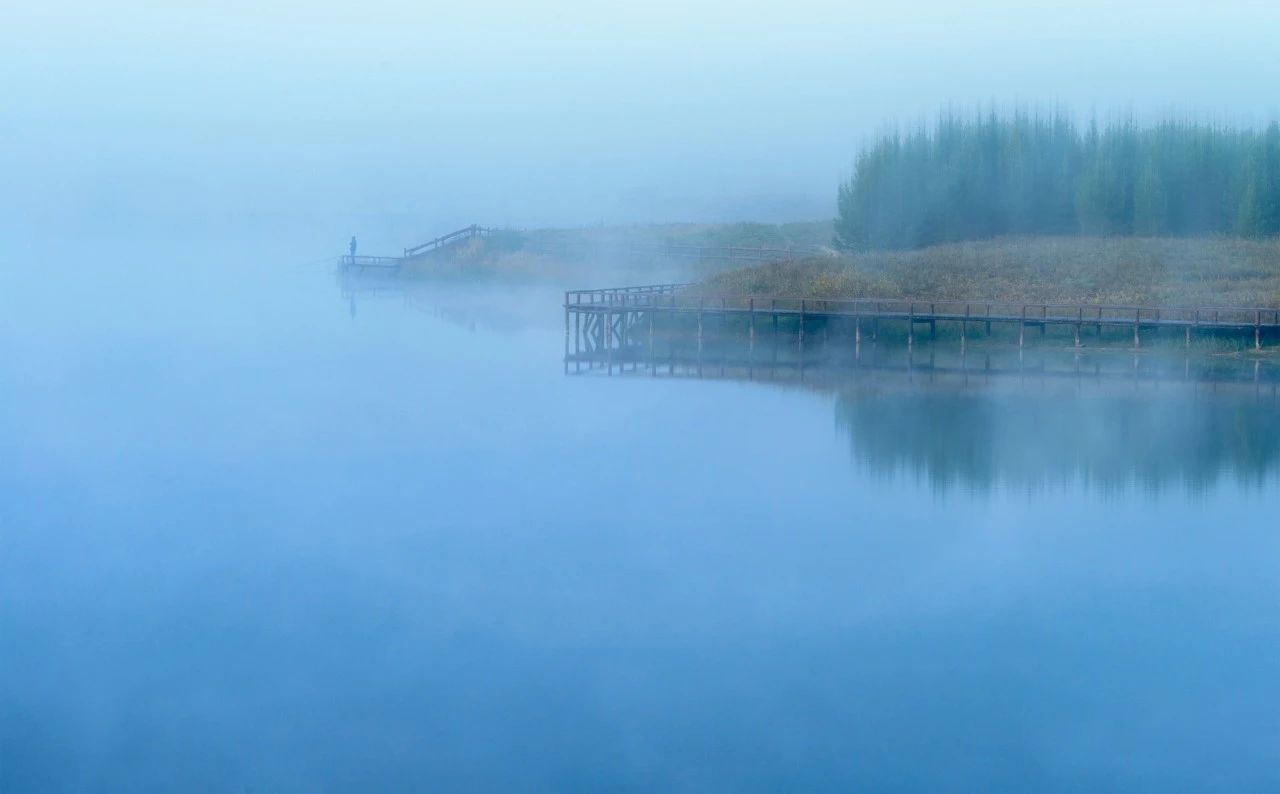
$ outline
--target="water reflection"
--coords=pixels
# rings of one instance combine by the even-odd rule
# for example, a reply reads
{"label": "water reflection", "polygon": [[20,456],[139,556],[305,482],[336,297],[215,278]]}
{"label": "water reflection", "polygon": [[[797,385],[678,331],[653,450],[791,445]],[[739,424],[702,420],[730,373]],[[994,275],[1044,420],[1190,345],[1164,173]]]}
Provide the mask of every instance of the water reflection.
{"label": "water reflection", "polygon": [[1101,350],[962,348],[946,345],[911,348],[884,344],[854,348],[820,341],[808,348],[789,342],[756,345],[728,336],[692,343],[684,339],[648,339],[637,343],[570,351],[565,363],[570,373],[730,379],[796,385],[833,394],[837,429],[848,435],[854,460],[860,469],[882,478],[909,476],[941,492],[955,488],[983,491],[1002,486],[1030,490],[1074,484],[1104,493],[1135,489],[1154,491],[1174,487],[1197,493],[1225,480],[1257,485],[1275,472],[1280,461],[1280,374],[1273,362],[1256,358]]}
{"label": "water reflection", "polygon": [[1138,487],[1155,492],[1173,486],[1199,492],[1226,478],[1260,485],[1280,461],[1280,414],[1274,400],[1196,388],[1118,390],[1094,383],[1084,389],[1045,388],[1038,383],[1029,388],[966,389],[961,387],[897,389],[864,385],[840,392],[835,405],[837,426],[849,434],[853,458],[868,471],[885,477],[908,473],[942,490],[955,486],[983,490],[1002,485],[1031,489],[1076,483],[1108,493]]}

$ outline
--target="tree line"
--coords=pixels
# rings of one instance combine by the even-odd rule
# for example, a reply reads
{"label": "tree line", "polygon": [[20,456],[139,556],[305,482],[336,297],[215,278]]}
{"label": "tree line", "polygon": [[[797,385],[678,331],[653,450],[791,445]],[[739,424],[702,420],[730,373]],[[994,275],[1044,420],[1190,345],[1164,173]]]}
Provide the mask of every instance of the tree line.
{"label": "tree line", "polygon": [[853,176],[839,187],[836,244],[851,250],[915,248],[939,243],[1024,234],[1179,236],[1221,234],[1260,237],[1280,234],[1280,123],[1257,129],[1172,120],[1142,126],[1127,118],[1100,125],[1095,120],[1083,128],[1065,114],[993,113],[978,115],[943,114],[933,126],[884,135],[858,154]]}

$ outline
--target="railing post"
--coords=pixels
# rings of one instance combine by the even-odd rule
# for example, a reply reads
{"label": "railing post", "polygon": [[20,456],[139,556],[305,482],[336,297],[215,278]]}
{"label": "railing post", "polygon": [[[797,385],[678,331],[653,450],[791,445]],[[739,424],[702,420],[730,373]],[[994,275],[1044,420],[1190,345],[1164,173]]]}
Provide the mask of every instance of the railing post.
{"label": "railing post", "polygon": [[798,337],[799,344],[803,347],[804,340],[806,305],[805,299],[801,299],[799,320]]}
{"label": "railing post", "polygon": [[[619,315],[619,326],[618,331],[619,351],[621,352],[627,343],[627,337],[629,313],[628,304],[628,296],[626,292],[623,292],[620,297],[620,302],[622,310]],[[625,365],[625,359],[620,362],[620,372]]]}
{"label": "railing post", "polygon": [[697,331],[698,349],[700,353],[703,345],[703,314],[705,302],[705,297],[699,297],[699,301],[697,317]]}
{"label": "railing post", "polygon": [[648,335],[647,339],[648,345],[648,362],[650,369],[652,375],[656,376],[656,364],[654,360],[654,330],[656,307],[656,302],[651,302],[647,313]]}

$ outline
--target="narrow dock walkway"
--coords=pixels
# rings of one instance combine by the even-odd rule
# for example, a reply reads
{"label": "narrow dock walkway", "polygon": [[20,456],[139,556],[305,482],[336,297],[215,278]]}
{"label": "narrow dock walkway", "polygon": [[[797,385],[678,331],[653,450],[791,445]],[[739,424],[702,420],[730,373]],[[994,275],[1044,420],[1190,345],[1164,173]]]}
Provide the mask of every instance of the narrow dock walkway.
{"label": "narrow dock walkway", "polygon": [[914,343],[919,325],[926,325],[932,335],[941,321],[956,327],[961,345],[975,331],[990,335],[993,325],[1017,327],[1019,347],[1025,344],[1026,330],[1060,326],[1073,328],[1075,346],[1082,345],[1081,329],[1092,328],[1100,335],[1103,328],[1132,329],[1133,348],[1141,348],[1143,332],[1155,329],[1182,329],[1188,347],[1197,331],[1251,333],[1253,348],[1261,350],[1264,341],[1280,337],[1280,307],[1149,307],[1125,305],[1060,304],[888,299],[835,300],[826,298],[727,296],[696,294],[689,284],[674,283],[642,286],[570,291],[565,293],[566,356],[569,349],[571,322],[579,351],[586,340],[592,348],[606,349],[625,344],[638,332],[653,335],[655,324],[678,317],[696,317],[696,337],[701,340],[708,318],[745,320],[747,336],[754,340],[759,323],[768,323],[776,335],[780,319],[795,327],[797,342],[803,345],[808,327],[836,320],[851,328],[854,344],[860,344],[867,333],[875,341],[883,323],[898,323],[905,332],[908,346]]}
{"label": "narrow dock walkway", "polygon": [[[603,261],[620,254],[657,256],[665,258],[723,262],[729,264],[758,264],[825,256],[824,249],[809,247],[778,248],[739,246],[706,246],[670,243],[621,242],[607,243],[599,241],[567,239],[555,241],[524,239],[519,243],[522,249],[549,256],[586,258]],[[515,231],[472,225],[403,250],[402,256],[380,256],[342,255],[338,261],[339,266],[357,271],[376,270],[396,271],[408,263],[451,248],[460,243],[479,237],[488,237],[503,231],[519,235]]]}
{"label": "narrow dock walkway", "polygon": [[406,264],[426,257],[472,239],[489,236],[494,233],[495,229],[473,225],[466,227],[409,248],[404,248],[402,256],[372,256],[348,254],[338,258],[339,267],[357,272],[376,271],[398,271]]}

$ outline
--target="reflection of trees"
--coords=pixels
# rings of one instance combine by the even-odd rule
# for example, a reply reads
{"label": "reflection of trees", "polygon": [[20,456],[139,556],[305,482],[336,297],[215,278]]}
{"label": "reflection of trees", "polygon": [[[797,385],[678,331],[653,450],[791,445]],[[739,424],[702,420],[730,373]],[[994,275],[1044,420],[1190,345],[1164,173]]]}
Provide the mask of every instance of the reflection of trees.
{"label": "reflection of trees", "polygon": [[854,458],[873,472],[889,477],[907,471],[943,490],[955,485],[982,490],[998,485],[1033,488],[1075,481],[1107,492],[1140,486],[1152,491],[1175,485],[1201,491],[1226,474],[1242,482],[1259,482],[1280,463],[1280,411],[1270,402],[1241,396],[1145,395],[1068,396],[961,391],[886,391],[867,388],[843,392],[836,403],[837,424],[850,433]]}

